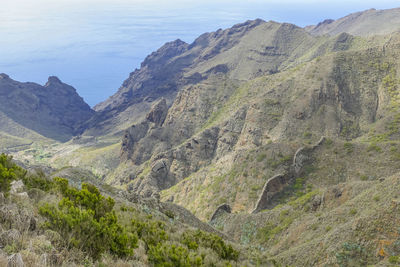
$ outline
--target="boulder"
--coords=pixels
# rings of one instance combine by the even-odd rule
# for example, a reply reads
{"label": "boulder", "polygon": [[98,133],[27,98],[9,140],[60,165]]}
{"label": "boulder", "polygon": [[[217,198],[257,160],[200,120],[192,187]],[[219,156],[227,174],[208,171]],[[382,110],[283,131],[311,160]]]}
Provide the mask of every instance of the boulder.
{"label": "boulder", "polygon": [[20,253],[17,253],[12,255],[8,258],[8,262],[7,267],[24,267],[25,265],[23,261],[22,257]]}

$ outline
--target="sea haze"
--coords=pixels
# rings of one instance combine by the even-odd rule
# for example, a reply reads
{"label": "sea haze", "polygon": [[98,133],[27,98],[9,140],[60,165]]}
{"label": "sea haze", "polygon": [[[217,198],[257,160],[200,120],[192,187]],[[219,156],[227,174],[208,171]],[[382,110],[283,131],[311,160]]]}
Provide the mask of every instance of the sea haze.
{"label": "sea haze", "polygon": [[285,0],[262,1],[258,0],[248,1],[183,1],[91,0],[2,0],[2,7],[0,11],[0,71],[9,74],[13,79],[21,81],[31,81],[44,84],[50,75],[56,75],[63,81],[75,87],[80,95],[92,106],[112,95],[133,70],[139,67],[145,56],[158,48],[166,42],[179,38],[189,43],[202,33],[229,27],[234,24],[257,18],[295,23],[300,26],[317,23],[326,18],[338,18],[349,13],[370,8],[389,8],[396,7],[397,1],[362,1],[346,1],[346,5],[338,4],[338,1],[316,1],[312,0],[298,1]]}

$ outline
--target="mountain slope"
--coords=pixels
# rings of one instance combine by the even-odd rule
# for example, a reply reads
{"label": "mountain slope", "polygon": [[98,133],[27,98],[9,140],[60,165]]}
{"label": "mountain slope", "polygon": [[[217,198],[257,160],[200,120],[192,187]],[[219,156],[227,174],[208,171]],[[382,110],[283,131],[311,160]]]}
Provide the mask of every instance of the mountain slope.
{"label": "mountain slope", "polygon": [[57,77],[49,77],[48,82],[43,86],[33,83],[21,83],[13,80],[4,74],[0,74],[0,117],[3,123],[0,126],[0,130],[8,134],[13,136],[35,140],[39,139],[43,137],[60,141],[65,141],[79,133],[81,124],[90,118],[94,112],[83,100],[76,92],[74,88],[61,82]]}
{"label": "mountain slope", "polygon": [[[345,50],[356,50],[363,46],[368,47],[359,39],[347,34],[331,37],[313,37],[293,24],[261,23],[233,46],[222,53],[214,56],[206,61],[200,61],[187,70],[188,75],[199,74],[202,78],[196,84],[184,87],[178,93],[162,123],[158,124],[145,119],[129,128],[124,135],[121,151],[122,165],[108,179],[108,181],[118,181],[122,184],[130,183],[133,178],[133,189],[146,195],[158,190],[168,188],[232,150],[238,142],[242,142],[240,137],[242,131],[256,131],[250,140],[245,143],[262,144],[266,139],[277,140],[297,133],[283,128],[292,127],[281,117],[286,110],[292,110],[293,94],[298,94],[308,86],[312,88],[320,86],[318,80],[315,84],[299,85],[294,90],[295,80],[286,80],[291,77],[297,65],[302,70],[312,58]],[[267,98],[276,104],[266,108],[265,122],[258,118],[247,126],[248,116],[254,116],[253,105],[266,106],[256,100]],[[256,80],[258,76],[265,77],[265,84],[258,84],[255,89],[247,80]],[[306,103],[299,103],[296,112],[300,113]],[[159,173],[148,173],[147,169],[156,169],[160,166]],[[271,89],[271,95],[263,95]],[[124,170],[125,160],[129,168]],[[294,110],[287,116],[293,116]],[[282,86],[283,88],[276,88],[272,86]],[[144,179],[134,179],[140,176]],[[284,85],[278,85],[284,81]]]}
{"label": "mountain slope", "polygon": [[[273,22],[265,22],[261,20],[256,20],[236,25],[231,28],[201,35],[190,45],[178,40],[165,45],[145,59],[139,70],[135,70],[123,84],[117,93],[104,102],[99,104],[95,108],[98,114],[89,122],[86,134],[91,135],[114,133],[126,129],[134,123],[138,123],[150,109],[151,105],[162,97],[171,105],[177,94],[183,89],[206,81],[209,77],[217,75],[223,76],[235,83],[247,80],[268,73],[274,73],[286,67],[316,56],[327,48],[323,47],[318,48],[323,38],[314,38],[301,28],[291,24],[281,24]],[[315,51],[310,54],[309,47],[315,47]]]}
{"label": "mountain slope", "polygon": [[307,26],[305,29],[314,35],[322,35],[326,34],[331,35],[336,35],[345,32],[353,35],[362,36],[382,35],[391,33],[399,30],[400,26],[400,8],[391,9],[381,10],[371,9],[361,12],[357,12],[336,20],[326,20],[318,24],[319,25]]}

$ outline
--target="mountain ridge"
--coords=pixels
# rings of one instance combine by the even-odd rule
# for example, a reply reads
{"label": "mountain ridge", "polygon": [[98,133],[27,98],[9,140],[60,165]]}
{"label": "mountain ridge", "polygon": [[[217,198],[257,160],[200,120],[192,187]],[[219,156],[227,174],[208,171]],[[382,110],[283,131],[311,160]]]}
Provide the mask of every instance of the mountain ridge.
{"label": "mountain ridge", "polygon": [[[44,86],[31,82],[22,83],[12,80],[7,74],[0,74],[0,111],[13,121],[20,125],[36,132],[45,137],[57,140],[66,141],[79,132],[80,124],[92,116],[94,112],[77,93],[75,88],[63,83],[56,76],[50,76]],[[18,132],[10,132],[10,134],[18,136]],[[7,132],[7,129],[0,129]]]}

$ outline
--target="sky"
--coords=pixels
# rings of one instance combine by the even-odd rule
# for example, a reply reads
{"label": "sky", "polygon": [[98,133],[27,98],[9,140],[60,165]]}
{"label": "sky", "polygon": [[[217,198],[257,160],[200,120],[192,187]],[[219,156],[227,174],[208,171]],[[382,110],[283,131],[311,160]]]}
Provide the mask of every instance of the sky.
{"label": "sky", "polygon": [[371,8],[382,9],[400,7],[400,2],[391,0],[371,1],[339,0],[335,1],[327,0],[213,0],[91,0],[0,0],[0,73],[5,73],[15,80],[36,82],[43,85],[49,76],[56,75],[64,82],[74,86],[89,105],[93,106],[115,93],[123,82],[135,68],[139,68],[140,64],[146,56],[167,42],[177,39],[190,43],[202,33],[214,31],[220,28],[227,28],[250,19],[260,18],[268,21],[289,22],[301,26],[315,24],[326,19],[336,19],[354,12]]}

